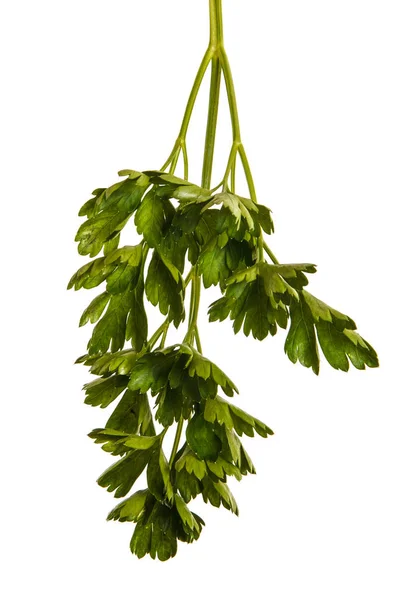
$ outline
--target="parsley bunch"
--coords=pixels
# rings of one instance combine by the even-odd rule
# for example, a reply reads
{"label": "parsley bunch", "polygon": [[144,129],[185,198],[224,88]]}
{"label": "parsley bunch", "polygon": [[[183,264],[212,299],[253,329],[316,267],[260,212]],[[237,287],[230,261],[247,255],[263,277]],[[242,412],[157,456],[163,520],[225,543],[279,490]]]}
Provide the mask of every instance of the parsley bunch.
{"label": "parsley bunch", "polygon": [[[270,209],[257,202],[253,179],[241,137],[233,81],[223,43],[221,0],[209,0],[211,32],[209,45],[196,76],[179,134],[170,156],[159,171],[120,170],[122,180],[105,189],[96,189],[78,213],[85,218],[76,235],[79,254],[93,258],[71,277],[69,289],[105,287],[83,312],[79,325],[94,324],[86,354],[76,361],[86,365],[97,378],[85,385],[85,404],[102,407],[115,406],[104,428],[92,430],[90,437],[117,460],[97,479],[99,484],[120,499],[128,495],[142,473],[146,473],[146,488],[136,491],[112,510],[107,519],[136,523],[130,546],[133,554],[166,560],[176,555],[178,540],[190,543],[198,539],[205,522],[187,506],[200,493],[205,501],[238,514],[238,506],[227,484],[227,477],[240,478],[256,471],[240,437],[267,436],[274,432],[266,425],[229,401],[238,392],[235,383],[203,352],[197,325],[201,287],[218,286],[221,297],[209,307],[209,321],[231,319],[234,330],[259,340],[287,329],[284,349],[290,360],[319,373],[319,345],[330,366],[347,372],[351,363],[356,369],[379,366],[374,348],[357,333],[354,321],[306,291],[307,276],[316,272],[315,264],[280,264],[263,238],[274,231]],[[211,65],[211,84],[201,186],[189,182],[186,135],[197,96],[208,65]],[[211,182],[221,78],[225,79],[232,124],[233,140],[223,179],[213,188]],[[185,290],[191,285],[187,335],[174,346],[165,347],[169,327],[177,327],[186,319]],[[121,232],[132,217],[140,238],[135,246],[121,245]],[[157,330],[149,335],[146,299],[165,317]],[[235,175],[238,158],[242,164],[249,190],[249,198],[236,193]],[[167,455],[164,440],[169,427],[177,428],[173,446]],[[183,178],[174,175],[180,155],[183,159]]]}

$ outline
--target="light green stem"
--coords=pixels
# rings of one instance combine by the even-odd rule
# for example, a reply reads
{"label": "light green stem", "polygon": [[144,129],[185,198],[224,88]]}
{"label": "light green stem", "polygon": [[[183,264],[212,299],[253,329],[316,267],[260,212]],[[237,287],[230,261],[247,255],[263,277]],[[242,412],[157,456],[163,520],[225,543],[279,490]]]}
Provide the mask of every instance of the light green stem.
{"label": "light green stem", "polygon": [[183,417],[180,417],[177,428],[171,453],[169,461],[169,467],[172,468],[179,446],[179,445],[181,438],[184,421]]}
{"label": "light green stem", "polygon": [[278,260],[270,248],[264,240],[263,242],[263,246],[265,250],[265,251],[274,264],[278,265],[280,264]]}
{"label": "light green stem", "polygon": [[175,158],[177,150],[184,144],[191,118],[191,117],[199,91],[207,69],[214,55],[213,49],[209,47],[206,52],[201,63],[194,82],[186,107],[182,123],[178,137],[173,149],[165,164],[161,167],[161,171],[165,171]]}

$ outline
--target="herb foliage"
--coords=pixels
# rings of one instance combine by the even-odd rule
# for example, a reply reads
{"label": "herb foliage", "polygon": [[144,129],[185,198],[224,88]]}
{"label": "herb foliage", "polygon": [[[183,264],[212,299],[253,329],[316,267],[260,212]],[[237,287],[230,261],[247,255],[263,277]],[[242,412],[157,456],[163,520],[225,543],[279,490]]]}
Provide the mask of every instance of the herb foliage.
{"label": "herb foliage", "polygon": [[[189,510],[188,504],[200,493],[205,502],[238,514],[237,504],[226,482],[229,476],[238,480],[256,470],[241,440],[243,435],[267,437],[273,433],[269,427],[230,402],[238,390],[223,370],[203,354],[197,325],[201,287],[218,286],[220,297],[209,308],[209,321],[232,320],[233,330],[260,341],[281,331],[287,358],[319,373],[320,351],[332,367],[346,372],[351,364],[358,369],[379,366],[374,348],[357,333],[355,321],[307,292],[308,276],[316,271],[315,264],[280,264],[264,240],[274,230],[270,209],[258,203],[250,168],[241,139],[233,81],[223,44],[221,0],[209,0],[211,28],[210,42],[191,92],[180,131],[169,158],[159,171],[120,170],[121,180],[108,188],[96,189],[78,214],[85,218],[76,235],[79,254],[92,258],[74,274],[67,286],[76,290],[100,287],[99,293],[81,315],[80,325],[94,324],[86,353],[76,361],[87,366],[96,379],[85,385],[85,404],[113,410],[103,429],[95,429],[88,435],[117,460],[99,478],[97,483],[120,499],[128,495],[142,474],[146,477],[146,487],[132,493],[112,510],[107,519],[135,523],[130,550],[140,558],[147,554],[164,562],[176,554],[178,541],[190,543],[199,538],[205,521]],[[204,76],[211,64],[211,83],[203,171],[201,185],[189,182],[186,136],[195,101]],[[222,181],[212,188],[211,177],[221,77],[226,83],[234,139]],[[186,319],[185,290],[191,284],[187,334],[173,346],[165,347],[168,328],[177,328]],[[146,299],[166,317],[158,329],[149,336]],[[129,219],[133,219],[139,236],[137,245],[121,246],[121,234]],[[235,187],[235,172],[238,158],[243,166],[250,198],[237,194]],[[165,455],[164,437],[171,426],[177,429],[170,455]],[[185,170],[181,178],[174,174],[181,154]]]}

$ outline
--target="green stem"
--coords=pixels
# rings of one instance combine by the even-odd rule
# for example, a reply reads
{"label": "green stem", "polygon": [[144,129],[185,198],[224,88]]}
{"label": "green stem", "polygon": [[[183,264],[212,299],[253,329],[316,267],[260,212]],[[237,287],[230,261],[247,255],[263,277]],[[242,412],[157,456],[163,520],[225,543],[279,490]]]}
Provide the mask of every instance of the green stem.
{"label": "green stem", "polygon": [[210,91],[208,116],[207,120],[206,137],[204,152],[203,168],[202,175],[202,187],[208,189],[210,186],[213,164],[216,131],[218,115],[220,93],[221,75],[221,65],[218,57],[214,56],[212,60],[212,67]]}
{"label": "green stem", "polygon": [[223,43],[223,28],[222,5],[222,0],[209,0],[210,26],[210,42],[209,46],[216,50],[219,45]]}
{"label": "green stem", "polygon": [[234,142],[231,149],[223,180],[223,190],[225,191],[228,185],[228,180],[230,174],[231,176],[231,191],[234,192],[235,180],[235,176],[236,156],[238,151],[239,143]]}
{"label": "green stem", "polygon": [[244,147],[241,143],[238,149],[239,154],[242,164],[248,186],[250,197],[253,201],[253,202],[257,203],[257,197],[254,182],[249,163]]}
{"label": "green stem", "polygon": [[154,333],[148,342],[148,349],[151,350],[155,345],[160,337],[168,330],[170,323],[169,319],[167,318]]}
{"label": "green stem", "polygon": [[181,416],[178,423],[176,432],[173,445],[169,461],[169,465],[170,469],[172,468],[174,461],[176,455],[178,450],[181,438],[183,426],[184,424],[184,418]]}
{"label": "green stem", "polygon": [[[171,323],[168,316],[154,333],[148,342],[148,349],[151,350],[161,336],[162,334],[164,342],[166,337],[169,327]],[[186,277],[184,281],[184,289],[186,289],[192,280],[194,271],[194,267],[192,267]]]}
{"label": "green stem", "polygon": [[219,49],[220,60],[224,76],[230,112],[234,142],[240,142],[241,140],[240,126],[238,112],[236,94],[232,75],[227,53],[222,45]]}
{"label": "green stem", "polygon": [[185,140],[182,143],[183,162],[184,164],[184,179],[188,181],[189,173],[189,165],[187,148]]}
{"label": "green stem", "polygon": [[164,165],[161,167],[161,171],[165,171],[175,158],[178,148],[181,147],[185,140],[191,118],[192,113],[195,105],[196,99],[207,69],[213,57],[214,53],[213,49],[209,46],[203,58],[199,68],[187,103],[180,130],[177,140],[171,153]]}
{"label": "green stem", "polygon": [[199,332],[197,325],[195,328],[195,342],[199,353],[202,354],[202,347]]}
{"label": "green stem", "polygon": [[278,265],[280,264],[278,260],[270,248],[266,243],[267,242],[263,241],[263,246],[265,250],[265,251],[274,264]]}

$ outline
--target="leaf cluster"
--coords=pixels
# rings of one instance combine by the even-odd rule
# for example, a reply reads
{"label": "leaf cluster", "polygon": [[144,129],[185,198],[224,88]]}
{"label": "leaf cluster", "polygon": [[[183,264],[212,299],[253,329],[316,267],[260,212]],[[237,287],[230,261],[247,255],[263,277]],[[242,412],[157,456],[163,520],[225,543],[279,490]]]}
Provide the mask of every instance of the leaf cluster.
{"label": "leaf cluster", "polygon": [[[104,451],[118,459],[99,478],[97,483],[120,499],[128,495],[141,477],[146,479],[146,488],[136,491],[113,509],[107,519],[136,523],[130,548],[137,557],[148,555],[163,561],[175,556],[179,540],[188,543],[198,540],[205,522],[187,507],[199,494],[206,503],[238,513],[237,503],[227,484],[229,476],[238,480],[256,470],[241,440],[243,435],[267,437],[273,433],[268,426],[222,397],[232,398],[238,391],[235,384],[216,364],[203,355],[196,326],[198,307],[196,296],[200,278],[206,288],[218,285],[223,295],[209,307],[209,321],[231,320],[235,334],[241,330],[259,341],[281,329],[288,330],[284,347],[289,359],[319,372],[319,345],[330,366],[347,372],[350,363],[359,369],[378,366],[376,351],[358,334],[353,320],[306,292],[307,275],[316,272],[315,264],[268,264],[263,258],[263,236],[273,231],[270,209],[229,191],[208,190],[162,171],[120,171],[123,180],[105,189],[97,189],[79,212],[86,219],[75,236],[80,254],[92,258],[73,275],[67,287],[77,290],[103,287],[82,314],[79,326],[94,325],[86,353],[76,361],[87,366],[95,378],[84,386],[86,405],[111,411],[104,428],[94,429],[89,435]],[[188,331],[182,343],[164,347],[169,326],[178,327],[185,318],[185,292],[190,279],[193,283]],[[154,334],[149,336],[147,302],[158,308],[166,320]],[[131,217],[139,236],[137,245],[120,245],[121,232]],[[171,455],[165,453],[164,442],[168,429],[176,423],[177,431]],[[192,269],[184,276],[187,261]]]}
{"label": "leaf cluster", "polygon": [[377,354],[370,344],[356,332],[356,325],[350,317],[332,308],[303,289],[308,283],[306,273],[315,273],[316,267],[312,264],[268,264],[264,261],[259,261],[253,266],[237,271],[227,279],[224,295],[209,306],[209,321],[222,321],[229,317],[233,322],[233,328],[236,333],[242,329],[246,336],[252,335],[255,339],[262,340],[269,335],[275,335],[279,328],[286,329],[290,320],[290,325],[285,344],[285,352],[293,363],[299,361],[304,367],[311,367],[317,375],[320,363],[317,340],[327,361],[333,368],[348,371],[350,362],[357,369],[378,366]]}

